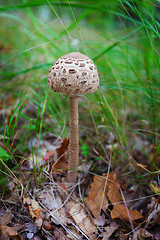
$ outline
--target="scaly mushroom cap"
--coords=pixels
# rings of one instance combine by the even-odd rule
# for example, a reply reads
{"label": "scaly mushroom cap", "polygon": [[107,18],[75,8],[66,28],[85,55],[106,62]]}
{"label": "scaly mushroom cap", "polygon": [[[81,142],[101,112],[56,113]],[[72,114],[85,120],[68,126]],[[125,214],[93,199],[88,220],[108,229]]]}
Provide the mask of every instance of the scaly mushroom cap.
{"label": "scaly mushroom cap", "polygon": [[99,86],[99,77],[97,69],[95,65],[92,60],[88,57],[78,52],[73,52],[71,53],[63,56],[58,59],[51,69],[49,73],[48,82],[49,87],[55,92],[59,92],[64,93],[64,95],[72,97],[77,96],[85,95],[86,94],[95,92]]}

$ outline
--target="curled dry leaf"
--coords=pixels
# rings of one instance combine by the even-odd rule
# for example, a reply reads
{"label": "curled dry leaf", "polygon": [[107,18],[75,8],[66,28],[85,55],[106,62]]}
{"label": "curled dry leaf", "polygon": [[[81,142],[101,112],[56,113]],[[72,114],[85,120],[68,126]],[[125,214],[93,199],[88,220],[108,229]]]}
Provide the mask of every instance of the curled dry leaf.
{"label": "curled dry leaf", "polygon": [[56,156],[55,156],[57,160],[53,166],[52,167],[52,173],[55,174],[63,172],[67,172],[68,167],[67,154],[69,142],[69,138],[65,138],[61,144],[61,146],[60,147],[56,149]]}
{"label": "curled dry leaf", "polygon": [[101,210],[101,208],[105,210],[108,208],[108,202],[106,194],[107,188],[105,186],[106,179],[103,178],[99,176],[94,176],[94,181],[91,185],[91,189],[89,195],[85,200],[85,202],[94,216],[96,217],[94,218],[98,218]]}
{"label": "curled dry leaf", "polygon": [[36,218],[38,221],[40,218],[40,214],[41,216],[42,209],[39,205],[39,203],[35,200],[31,199],[31,205],[28,206],[30,214],[32,218]]}
{"label": "curled dry leaf", "polygon": [[23,199],[23,203],[27,205],[29,210],[29,212],[31,216],[31,217],[35,219],[35,223],[40,227],[41,226],[43,222],[41,216],[42,209],[37,201],[33,199],[31,199],[28,197],[27,197]]}
{"label": "curled dry leaf", "polygon": [[89,215],[86,212],[84,208],[78,203],[70,202],[67,204],[69,208],[69,213],[72,217],[80,229],[91,239],[95,239],[95,233],[97,233],[97,229]]}

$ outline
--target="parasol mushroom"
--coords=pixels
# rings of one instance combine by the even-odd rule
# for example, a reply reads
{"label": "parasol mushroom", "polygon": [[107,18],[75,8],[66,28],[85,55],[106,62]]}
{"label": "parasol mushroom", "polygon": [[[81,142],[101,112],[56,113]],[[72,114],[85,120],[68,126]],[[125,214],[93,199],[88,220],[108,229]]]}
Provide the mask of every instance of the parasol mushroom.
{"label": "parasol mushroom", "polygon": [[73,52],[59,58],[53,65],[49,73],[48,82],[49,87],[55,92],[59,92],[64,94],[64,95],[69,97],[69,131],[70,135],[69,142],[69,169],[68,174],[69,182],[76,183],[78,165],[79,159],[79,128],[78,105],[78,97],[95,92],[99,86],[99,77],[97,69],[94,63],[89,57],[82,54],[78,52]]}

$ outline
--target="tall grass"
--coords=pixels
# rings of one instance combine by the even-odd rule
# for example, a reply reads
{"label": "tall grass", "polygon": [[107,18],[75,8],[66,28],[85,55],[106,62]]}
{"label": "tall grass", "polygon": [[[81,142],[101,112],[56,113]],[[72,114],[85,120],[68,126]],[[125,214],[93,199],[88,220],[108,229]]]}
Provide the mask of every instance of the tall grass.
{"label": "tall grass", "polygon": [[[100,73],[100,88],[96,94],[90,95],[80,100],[80,115],[81,125],[82,129],[86,120],[90,115],[86,100],[95,105],[92,109],[92,116],[97,127],[103,125],[108,132],[112,132],[119,143],[123,152],[127,145],[127,132],[138,133],[142,134],[142,131],[149,131],[151,140],[156,146],[159,141],[159,127],[160,85],[159,81],[160,75],[159,50],[160,46],[159,42],[160,34],[159,13],[160,9],[159,2],[141,1],[105,1],[101,0],[97,2],[91,0],[85,1],[39,1],[27,1],[16,2],[4,1],[0,8],[0,16],[2,23],[1,35],[2,53],[1,75],[0,90],[3,101],[9,92],[16,100],[21,93],[25,91],[25,98],[37,105],[42,115],[35,120],[29,118],[25,115],[21,115],[25,121],[30,121],[34,126],[35,134],[39,134],[51,132],[60,136],[68,121],[68,99],[59,94],[52,93],[47,85],[47,78],[48,72],[54,61],[61,56],[71,51],[80,51],[92,58],[97,66]],[[45,114],[54,120],[54,125],[48,125],[42,117]],[[67,133],[67,127],[62,135]],[[92,120],[89,125],[93,128]]]}

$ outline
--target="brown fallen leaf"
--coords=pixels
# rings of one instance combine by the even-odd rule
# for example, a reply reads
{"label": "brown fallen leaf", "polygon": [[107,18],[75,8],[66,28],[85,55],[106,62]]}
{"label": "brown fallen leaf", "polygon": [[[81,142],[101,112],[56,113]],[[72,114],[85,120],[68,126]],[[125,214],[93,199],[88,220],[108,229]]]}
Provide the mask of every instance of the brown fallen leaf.
{"label": "brown fallen leaf", "polygon": [[103,178],[98,176],[94,176],[94,180],[92,184],[91,185],[91,190],[88,197],[87,197],[85,201],[88,207],[92,213],[95,217],[96,218],[98,218],[101,208],[105,211],[108,207],[108,202],[107,197],[108,197],[113,206],[113,210],[111,211],[111,215],[112,219],[117,218],[124,219],[122,220],[130,222],[130,220],[133,222],[138,219],[143,218],[142,214],[136,210],[126,210],[126,206],[122,204],[119,203],[123,201],[123,200],[122,196],[120,192],[120,186],[118,182],[118,177],[117,172],[115,172],[109,174],[108,179],[105,179],[106,175],[103,175]]}
{"label": "brown fallen leaf", "polygon": [[69,142],[69,138],[65,138],[61,144],[61,146],[60,147],[56,149],[56,157],[57,161],[55,163],[52,167],[52,174],[62,173],[63,172],[67,172],[68,166],[67,153]]}
{"label": "brown fallen leaf", "polygon": [[12,218],[12,213],[11,212],[7,212],[1,217],[0,218],[0,225],[7,225],[11,222]]}
{"label": "brown fallen leaf", "polygon": [[122,201],[122,197],[119,190],[120,190],[120,187],[118,183],[118,176],[117,172],[113,172],[115,173],[111,173],[109,176],[108,183],[108,189],[109,187],[107,194],[108,197],[111,203],[114,205],[114,204]]}
{"label": "brown fallen leaf", "polygon": [[91,189],[89,195],[85,200],[85,202],[90,210],[96,219],[97,217],[98,219],[101,209],[101,208],[105,210],[108,208],[108,201],[106,195],[107,188],[105,188],[105,185],[106,179],[105,179],[102,177],[98,176],[94,176],[94,180],[92,184],[91,185]]}
{"label": "brown fallen leaf", "polygon": [[139,211],[135,210],[129,210],[128,208],[129,216],[126,209],[126,206],[125,206],[121,204],[117,203],[118,204],[114,205],[114,207],[112,211],[111,212],[111,217],[112,219],[117,218],[119,218],[125,221],[130,222],[130,218],[132,221],[133,223],[135,219],[136,220],[143,218],[142,214]]}
{"label": "brown fallen leaf", "polygon": [[123,206],[125,205],[118,203],[123,201],[123,199],[120,193],[120,186],[118,183],[118,176],[116,171],[115,173],[111,174],[109,180],[109,189],[107,195],[109,199],[113,205],[113,209],[111,212],[111,217],[112,219],[117,218],[124,219],[122,220],[130,222],[130,220],[133,222],[138,219],[143,218],[143,217],[139,211],[135,210],[129,210],[128,208],[128,213],[126,207],[127,206]]}
{"label": "brown fallen leaf", "polygon": [[5,235],[11,238],[12,239],[23,240],[22,236],[18,233],[11,227],[4,225],[0,225],[0,228],[2,236],[4,235],[5,237]]}
{"label": "brown fallen leaf", "polygon": [[95,233],[97,233],[97,229],[89,215],[86,212],[84,208],[78,203],[70,202],[66,205],[69,207],[69,213],[72,217],[80,229],[91,239],[96,239],[95,237]]}
{"label": "brown fallen leaf", "polygon": [[32,218],[36,218],[38,221],[40,219],[41,211],[42,213],[42,208],[40,208],[39,204],[36,200],[32,199],[31,200],[31,205],[28,206],[30,214]]}
{"label": "brown fallen leaf", "polygon": [[35,222],[39,227],[42,226],[42,222],[43,223],[41,215],[42,209],[39,204],[36,200],[29,198],[31,197],[27,197],[25,198],[24,196],[23,200],[23,204],[28,206],[29,212],[32,218],[34,218]]}
{"label": "brown fallen leaf", "polygon": [[135,210],[129,210],[128,208],[128,213],[126,207],[127,206],[123,206],[125,205],[118,203],[123,201],[123,199],[120,193],[120,186],[118,182],[118,176],[116,171],[115,173],[114,173],[110,175],[108,185],[109,183],[109,189],[107,195],[109,199],[113,205],[113,210],[111,211],[111,215],[112,219],[117,218],[124,219],[122,220],[130,222],[130,220],[133,222],[138,219],[143,218],[142,214],[139,211]]}

